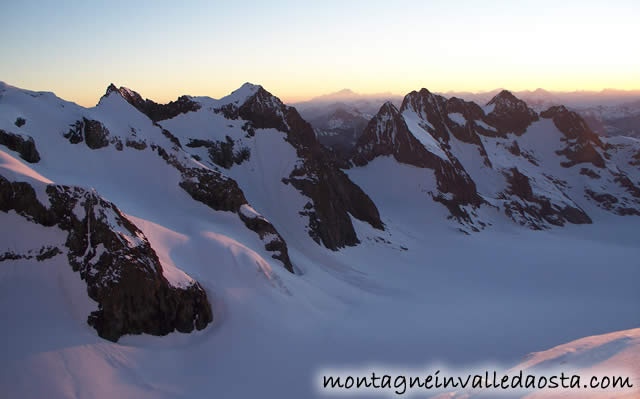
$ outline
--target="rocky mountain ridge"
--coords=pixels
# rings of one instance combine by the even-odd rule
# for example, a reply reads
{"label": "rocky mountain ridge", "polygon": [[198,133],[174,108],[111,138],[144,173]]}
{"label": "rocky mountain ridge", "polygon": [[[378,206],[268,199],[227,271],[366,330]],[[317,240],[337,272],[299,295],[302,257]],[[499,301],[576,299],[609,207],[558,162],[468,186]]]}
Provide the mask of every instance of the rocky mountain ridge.
{"label": "rocky mountain ridge", "polygon": [[[489,223],[476,215],[478,208],[487,206],[499,209],[516,222],[537,229],[569,223],[591,223],[592,219],[583,208],[585,201],[618,214],[640,214],[638,170],[633,160],[626,161],[627,154],[616,159],[616,153],[621,151],[637,153],[640,149],[633,140],[615,144],[606,142],[593,132],[579,114],[561,106],[555,106],[539,113],[506,90],[501,91],[483,107],[454,97],[448,99],[423,89],[407,94],[399,110],[390,103],[385,103],[368,125],[351,155],[353,165],[363,166],[380,156],[393,156],[398,162],[434,170],[438,190],[431,193],[432,199],[447,206],[451,215],[473,230],[483,229]],[[541,141],[542,135],[550,135],[548,144]],[[606,192],[617,192],[615,201]],[[551,153],[549,147],[558,144]],[[593,179],[602,179],[594,185]]]}

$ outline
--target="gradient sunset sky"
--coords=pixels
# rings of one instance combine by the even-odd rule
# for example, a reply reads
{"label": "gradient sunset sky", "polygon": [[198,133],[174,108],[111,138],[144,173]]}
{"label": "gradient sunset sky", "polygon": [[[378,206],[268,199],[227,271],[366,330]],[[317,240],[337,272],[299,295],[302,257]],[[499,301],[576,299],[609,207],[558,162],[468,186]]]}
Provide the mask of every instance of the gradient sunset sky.
{"label": "gradient sunset sky", "polygon": [[131,88],[156,101],[165,102],[184,94],[221,97],[248,81],[259,84],[286,101],[301,100],[346,88],[363,93],[390,92],[400,95],[425,86],[433,91],[465,90],[482,91],[502,87],[514,90],[542,88],[556,90],[640,89],[640,0],[578,1],[374,1],[184,1],[25,1],[5,2],[2,6],[0,80],[12,85],[33,90],[53,91],[62,98],[93,107],[110,82]]}

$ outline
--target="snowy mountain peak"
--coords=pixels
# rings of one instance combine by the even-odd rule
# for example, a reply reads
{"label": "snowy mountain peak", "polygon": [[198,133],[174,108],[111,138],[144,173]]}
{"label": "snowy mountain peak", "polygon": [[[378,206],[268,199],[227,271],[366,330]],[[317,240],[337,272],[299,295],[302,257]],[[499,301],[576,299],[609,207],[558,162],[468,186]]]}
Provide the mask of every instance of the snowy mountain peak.
{"label": "snowy mountain peak", "polygon": [[113,92],[118,92],[118,88],[116,87],[114,83],[110,83],[106,90],[105,95],[108,95]]}
{"label": "snowy mountain peak", "polygon": [[433,96],[434,94],[427,89],[425,88],[421,88],[420,90],[416,91],[415,90],[409,93],[406,97],[410,97],[411,98],[417,96],[424,98],[429,98]]}
{"label": "snowy mountain peak", "polygon": [[534,92],[535,94],[546,95],[551,95],[551,92],[548,91],[541,88],[537,88]]}
{"label": "snowy mountain peak", "polygon": [[104,95],[101,99],[109,96],[113,93],[117,93],[128,102],[135,107],[141,106],[145,102],[139,93],[123,86],[118,89],[112,82],[108,87]]}
{"label": "snowy mountain peak", "polygon": [[379,114],[382,113],[388,113],[392,114],[399,113],[399,111],[395,105],[390,101],[385,101],[387,102],[384,102],[380,109]]}
{"label": "snowy mountain peak", "polygon": [[553,115],[560,114],[564,114],[570,112],[564,105],[556,105],[558,106],[554,106],[550,107],[545,111],[542,113],[547,114]]}
{"label": "snowy mountain peak", "polygon": [[520,100],[514,95],[509,91],[504,89],[493,97],[486,105],[502,104],[506,105],[507,104],[517,104]]}
{"label": "snowy mountain peak", "polygon": [[[278,98],[263,88],[262,86],[245,83],[244,85],[227,96],[219,100],[208,100],[211,107],[215,113],[221,114],[226,118],[232,120],[242,119],[249,122],[251,126],[251,130],[263,128],[272,128],[287,133],[291,132],[291,127],[288,119],[293,116],[301,120],[294,108],[287,106]],[[315,138],[312,128],[308,126],[311,135]],[[248,124],[245,129],[249,128]]]}
{"label": "snowy mountain peak", "polygon": [[444,97],[431,93],[428,89],[423,88],[418,91],[413,91],[406,95],[400,108],[400,112],[404,113],[405,111],[409,110],[414,112],[418,115],[420,115],[426,118],[426,113],[434,108],[438,108],[438,104],[444,101]]}
{"label": "snowy mountain peak", "polygon": [[352,96],[357,94],[352,90],[347,88],[346,88],[334,93],[335,95],[348,96]]}
{"label": "snowy mountain peak", "polygon": [[492,100],[487,103],[485,110],[487,113],[487,122],[498,129],[501,134],[505,134],[511,132],[518,134],[524,133],[530,124],[538,120],[538,114],[528,106],[526,102],[518,98],[507,90],[503,90],[495,96]]}
{"label": "snowy mountain peak", "polygon": [[232,92],[228,95],[218,100],[219,105],[232,104],[239,106],[246,102],[250,98],[258,92],[263,87],[260,85],[258,85],[247,82],[245,82],[242,86]]}
{"label": "snowy mountain peak", "polygon": [[242,89],[249,90],[253,90],[255,91],[263,87],[260,85],[249,82],[245,82],[238,90]]}

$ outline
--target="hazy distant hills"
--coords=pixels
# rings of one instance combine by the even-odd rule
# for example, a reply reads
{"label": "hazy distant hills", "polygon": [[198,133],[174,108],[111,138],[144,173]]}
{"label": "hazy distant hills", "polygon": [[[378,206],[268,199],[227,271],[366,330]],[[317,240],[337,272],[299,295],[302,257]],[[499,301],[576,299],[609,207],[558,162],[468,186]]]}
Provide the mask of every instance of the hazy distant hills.
{"label": "hazy distant hills", "polygon": [[303,118],[310,122],[313,127],[319,142],[339,153],[345,154],[352,149],[368,122],[378,111],[384,102],[390,101],[399,106],[402,100],[402,96],[389,93],[384,93],[364,95],[356,93],[349,89],[344,89],[337,92],[316,97],[308,101],[293,104],[300,113]]}
{"label": "hazy distant hills", "polygon": [[[514,92],[514,94],[523,100],[530,106],[536,109],[541,110],[554,105],[563,105],[579,113],[596,133],[605,136],[623,136],[640,137],[640,90],[626,90],[607,89],[600,91],[552,92],[540,88],[532,91],[526,91]],[[457,92],[449,92],[443,94],[447,97],[457,97],[480,103],[486,102],[500,90],[481,93]]]}

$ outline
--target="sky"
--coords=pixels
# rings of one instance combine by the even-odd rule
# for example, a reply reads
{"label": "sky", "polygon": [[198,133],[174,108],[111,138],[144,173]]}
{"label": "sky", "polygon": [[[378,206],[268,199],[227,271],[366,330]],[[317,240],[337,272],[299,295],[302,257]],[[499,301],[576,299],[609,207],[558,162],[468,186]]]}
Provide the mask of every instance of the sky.
{"label": "sky", "polygon": [[128,87],[158,102],[168,102],[183,94],[222,97],[248,81],[259,84],[288,103],[348,88],[360,93],[390,92],[401,95],[424,86],[434,92],[459,91],[488,91],[499,87],[517,90],[542,88],[558,91],[616,89],[640,89],[640,2],[636,0],[580,1],[461,0],[453,1],[315,1],[162,1],[23,1],[4,1],[0,26],[0,81],[26,89],[52,91],[62,98],[87,106],[95,105],[110,83]]}

